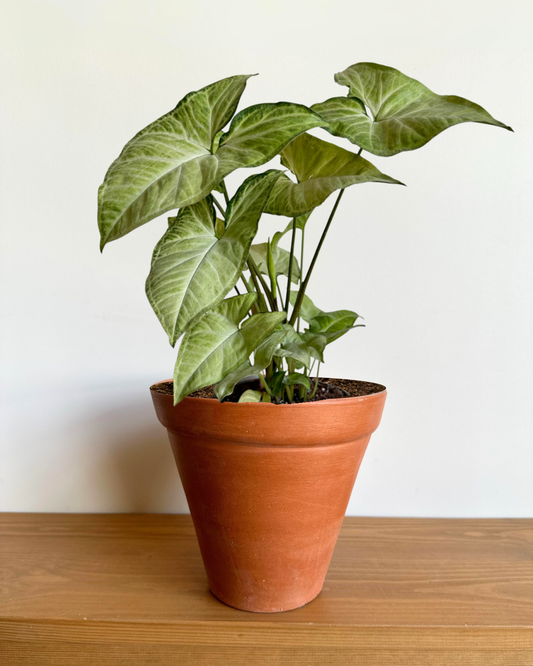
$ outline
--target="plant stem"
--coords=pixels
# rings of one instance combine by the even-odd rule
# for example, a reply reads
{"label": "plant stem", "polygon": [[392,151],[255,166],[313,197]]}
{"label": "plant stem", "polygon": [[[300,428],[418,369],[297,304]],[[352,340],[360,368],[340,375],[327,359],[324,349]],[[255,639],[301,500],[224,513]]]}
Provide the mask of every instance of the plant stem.
{"label": "plant stem", "polygon": [[281,292],[278,279],[277,280],[277,276],[276,279],[277,290],[279,294],[280,299],[280,303],[282,310],[286,310],[286,305],[284,305],[283,299],[281,295]]}
{"label": "plant stem", "polygon": [[312,393],[310,397],[311,399],[315,397],[318,385],[319,378],[320,362],[318,364],[317,370],[317,374],[315,378],[315,385],[314,385]]}
{"label": "plant stem", "polygon": [[272,393],[265,378],[262,373],[259,373],[259,377],[262,384],[266,392],[267,392],[271,397]]}
{"label": "plant stem", "polygon": [[250,271],[252,281],[256,292],[258,296],[257,303],[258,307],[261,312],[268,312],[268,308],[264,299],[264,297],[260,289],[249,259],[247,263]]}
{"label": "plant stem", "polygon": [[226,186],[224,180],[222,180],[221,184],[223,191],[224,198],[226,203],[226,207],[229,203],[229,197]]}
{"label": "plant stem", "polygon": [[248,261],[248,265],[252,274],[252,270],[255,274],[255,277],[259,280],[268,299],[271,307],[272,311],[278,311],[278,305],[276,301],[261,274],[253,258],[249,255]]}
{"label": "plant stem", "polygon": [[[303,275],[304,257],[304,253],[305,231],[305,226],[303,226],[301,230],[301,245],[300,268],[300,273],[301,277]],[[300,316],[298,312],[297,330],[299,333],[300,329]]]}
{"label": "plant stem", "polygon": [[292,223],[292,228],[291,247],[290,251],[288,272],[287,291],[285,303],[285,309],[288,317],[288,312],[290,300],[290,296],[292,276],[293,261],[296,231],[296,217],[294,217]]}
{"label": "plant stem", "polygon": [[305,279],[300,287],[289,324],[293,325],[297,320],[305,292],[320,251],[340,201],[345,189],[341,189],[329,217],[313,257]]}
{"label": "plant stem", "polygon": [[248,293],[252,293],[255,291],[254,290],[250,285],[245,277],[243,273],[242,273],[240,277]]}
{"label": "plant stem", "polygon": [[225,211],[214,196],[212,196],[215,206],[216,206],[224,219],[225,219]]}

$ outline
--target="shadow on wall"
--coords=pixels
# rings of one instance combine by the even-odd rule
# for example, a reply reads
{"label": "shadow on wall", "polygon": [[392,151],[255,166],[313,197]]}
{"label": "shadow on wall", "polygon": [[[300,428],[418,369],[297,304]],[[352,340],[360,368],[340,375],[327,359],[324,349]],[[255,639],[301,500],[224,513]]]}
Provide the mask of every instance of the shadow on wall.
{"label": "shadow on wall", "polygon": [[105,511],[136,513],[158,512],[163,513],[188,513],[188,507],[166,431],[157,419],[150,399],[115,406],[112,410],[94,416],[91,429],[98,432],[98,457],[92,461],[94,466],[89,475],[98,490]]}

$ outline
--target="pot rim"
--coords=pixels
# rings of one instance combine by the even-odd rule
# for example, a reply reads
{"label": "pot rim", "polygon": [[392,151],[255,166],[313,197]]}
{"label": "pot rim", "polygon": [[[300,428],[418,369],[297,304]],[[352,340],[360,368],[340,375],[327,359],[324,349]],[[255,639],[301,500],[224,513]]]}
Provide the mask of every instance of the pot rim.
{"label": "pot rim", "polygon": [[[263,409],[268,408],[284,409],[291,408],[316,408],[321,405],[352,402],[355,401],[368,401],[373,399],[377,399],[377,396],[387,396],[387,389],[385,386],[383,390],[361,396],[353,396],[338,398],[334,398],[310,402],[282,404],[276,404],[264,402],[248,402],[242,403],[228,402],[222,403],[216,398],[191,397],[187,395],[181,402],[173,407],[177,407],[181,404],[186,402],[190,404],[211,403],[211,401],[220,405],[229,405],[233,408],[241,408],[259,407]],[[160,393],[155,390],[160,384],[165,384],[169,382],[173,382],[173,379],[167,379],[156,382],[150,386],[151,393],[156,393],[161,396],[165,396],[173,400],[173,395]]]}

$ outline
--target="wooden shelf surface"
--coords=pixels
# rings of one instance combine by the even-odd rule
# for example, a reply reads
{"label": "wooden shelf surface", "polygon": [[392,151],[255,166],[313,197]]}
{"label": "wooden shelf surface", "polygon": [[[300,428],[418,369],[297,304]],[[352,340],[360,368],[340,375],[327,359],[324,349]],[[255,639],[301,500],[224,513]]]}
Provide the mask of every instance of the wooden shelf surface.
{"label": "wooden shelf surface", "polygon": [[346,518],[321,596],[303,608],[279,614],[251,614],[222,605],[209,592],[191,519],[186,515],[46,514],[0,514],[0,665],[5,666],[123,666],[148,665],[213,666],[261,664],[388,666],[533,666],[533,520],[515,519],[416,519]]}

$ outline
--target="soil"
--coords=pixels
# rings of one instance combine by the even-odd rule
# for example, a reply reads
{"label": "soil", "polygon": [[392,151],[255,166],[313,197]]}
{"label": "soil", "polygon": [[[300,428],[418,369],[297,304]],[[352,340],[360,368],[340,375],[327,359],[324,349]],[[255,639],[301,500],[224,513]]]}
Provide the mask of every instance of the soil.
{"label": "soil", "polygon": [[[330,399],[334,399],[346,397],[358,397],[380,392],[386,389],[384,385],[374,383],[356,380],[352,380],[332,378],[319,378],[318,390],[312,399],[308,399],[307,402],[313,402]],[[257,379],[251,379],[240,382],[236,387],[232,395],[226,397],[222,402],[237,402],[244,391],[249,389],[256,390],[260,390],[260,381]],[[216,399],[212,385],[198,390],[192,393],[189,397],[213,399]],[[154,390],[160,393],[173,395],[173,381],[168,381],[150,387]],[[311,380],[312,389],[314,387],[314,380]]]}

